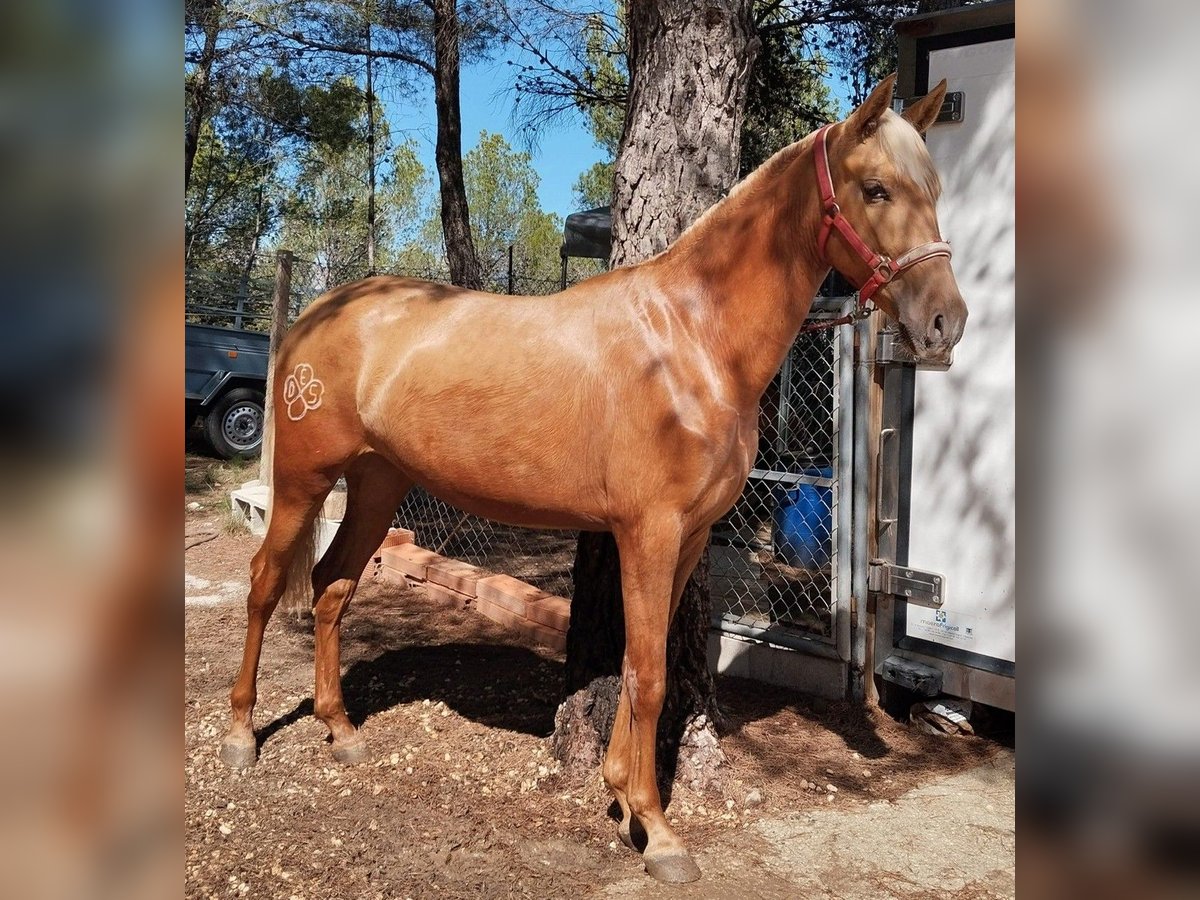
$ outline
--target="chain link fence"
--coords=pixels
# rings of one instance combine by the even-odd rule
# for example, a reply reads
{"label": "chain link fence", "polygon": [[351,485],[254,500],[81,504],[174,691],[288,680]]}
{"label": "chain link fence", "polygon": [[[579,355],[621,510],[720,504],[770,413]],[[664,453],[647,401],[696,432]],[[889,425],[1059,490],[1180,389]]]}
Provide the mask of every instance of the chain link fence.
{"label": "chain link fence", "polygon": [[[846,376],[841,363],[845,349],[840,327],[800,333],[760,404],[758,453],[742,495],[728,514],[713,527],[710,556],[710,582],[715,627],[787,643],[789,637],[835,642],[839,552],[838,505],[844,493],[839,490],[839,438],[841,382]],[[811,322],[839,314],[839,300],[821,300]]]}
{"label": "chain link fence", "polygon": [[465,561],[493,573],[510,575],[552,594],[570,598],[573,592],[571,572],[575,554],[576,532],[539,531],[508,526],[467,514],[430,495],[421,488],[413,488],[396,515],[395,524],[414,531],[415,543],[445,556]]}

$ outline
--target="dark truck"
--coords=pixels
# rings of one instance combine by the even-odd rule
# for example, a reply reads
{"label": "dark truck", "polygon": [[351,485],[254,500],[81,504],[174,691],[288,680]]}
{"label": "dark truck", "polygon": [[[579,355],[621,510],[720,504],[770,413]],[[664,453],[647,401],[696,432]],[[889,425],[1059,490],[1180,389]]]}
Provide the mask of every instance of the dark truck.
{"label": "dark truck", "polygon": [[205,435],[215,451],[226,459],[255,457],[260,453],[263,436],[265,390],[267,375],[269,338],[267,334],[217,326],[186,324],[185,328],[186,408],[186,425],[189,429],[202,415]]}

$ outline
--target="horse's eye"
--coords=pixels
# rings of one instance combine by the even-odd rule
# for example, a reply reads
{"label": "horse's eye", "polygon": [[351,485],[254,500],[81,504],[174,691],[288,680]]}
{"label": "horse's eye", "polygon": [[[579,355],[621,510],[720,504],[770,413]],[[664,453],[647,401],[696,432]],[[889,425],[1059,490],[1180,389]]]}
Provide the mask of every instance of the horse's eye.
{"label": "horse's eye", "polygon": [[890,195],[884,185],[878,182],[865,182],[863,186],[863,191],[865,199],[870,202],[880,202],[890,200]]}

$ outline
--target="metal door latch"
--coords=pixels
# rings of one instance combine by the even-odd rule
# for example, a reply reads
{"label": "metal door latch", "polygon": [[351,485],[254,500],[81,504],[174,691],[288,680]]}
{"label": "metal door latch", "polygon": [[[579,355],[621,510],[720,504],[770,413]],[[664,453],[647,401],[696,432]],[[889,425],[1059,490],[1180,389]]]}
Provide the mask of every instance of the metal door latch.
{"label": "metal door latch", "polygon": [[874,561],[869,565],[868,580],[868,589],[873,592],[896,596],[910,603],[921,606],[935,608],[941,607],[944,601],[945,579],[942,575],[905,566],[900,566],[880,561]]}

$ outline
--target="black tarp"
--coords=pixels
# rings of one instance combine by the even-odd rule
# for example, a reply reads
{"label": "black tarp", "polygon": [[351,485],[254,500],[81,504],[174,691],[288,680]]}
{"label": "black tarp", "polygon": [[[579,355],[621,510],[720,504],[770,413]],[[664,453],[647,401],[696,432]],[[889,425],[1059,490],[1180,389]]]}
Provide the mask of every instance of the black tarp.
{"label": "black tarp", "polygon": [[564,239],[561,251],[562,257],[594,258],[607,260],[610,254],[611,244],[611,219],[610,208],[606,206],[574,213],[566,217],[564,228]]}

